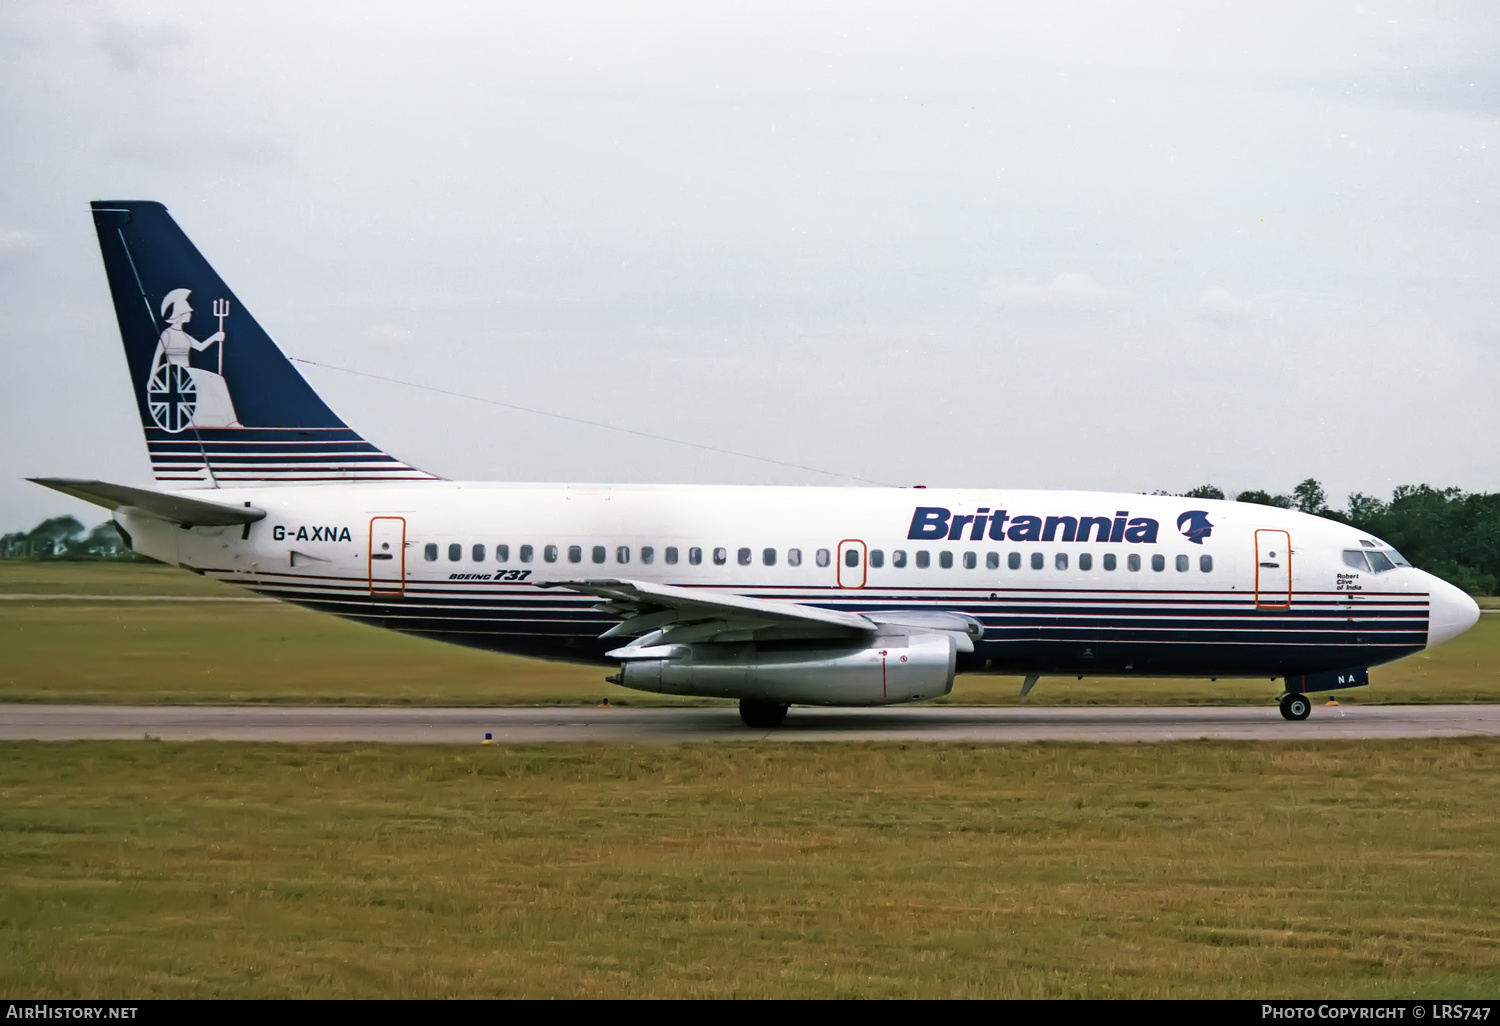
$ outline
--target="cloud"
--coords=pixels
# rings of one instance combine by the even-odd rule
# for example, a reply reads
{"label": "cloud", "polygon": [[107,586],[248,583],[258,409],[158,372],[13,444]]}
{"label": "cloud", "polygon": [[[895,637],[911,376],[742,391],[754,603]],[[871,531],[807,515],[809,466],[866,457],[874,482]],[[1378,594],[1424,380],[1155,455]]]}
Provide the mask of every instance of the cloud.
{"label": "cloud", "polygon": [[373,345],[381,347],[400,347],[410,344],[416,340],[414,333],[404,326],[392,323],[383,323],[368,327],[363,333],[365,339]]}
{"label": "cloud", "polygon": [[21,255],[36,249],[41,246],[41,237],[33,232],[22,230],[14,230],[0,229],[0,258]]}
{"label": "cloud", "polygon": [[104,150],[111,158],[162,168],[190,165],[208,159],[232,166],[253,167],[274,164],[284,159],[290,151],[290,145],[284,134],[270,132],[217,130],[198,131],[189,136],[150,129],[145,131],[131,130],[116,136]]}
{"label": "cloud", "polygon": [[168,49],[184,47],[190,42],[186,32],[174,25],[137,26],[118,21],[110,21],[100,28],[98,38],[99,44],[108,56],[112,67],[119,71],[132,72],[148,66],[158,59],[159,52]]}
{"label": "cloud", "polygon": [[984,302],[1002,309],[1021,310],[1046,310],[1095,314],[1113,312],[1133,305],[1136,301],[1136,295],[1127,289],[1102,285],[1089,274],[1081,272],[1063,272],[1047,285],[1006,281],[993,281],[985,289],[982,297]]}
{"label": "cloud", "polygon": [[42,236],[26,230],[13,230],[0,228],[0,266],[23,260],[42,246]]}
{"label": "cloud", "polygon": [[1237,320],[1249,312],[1249,305],[1221,287],[1210,287],[1203,292],[1198,301],[1198,315],[1214,320],[1223,321]]}

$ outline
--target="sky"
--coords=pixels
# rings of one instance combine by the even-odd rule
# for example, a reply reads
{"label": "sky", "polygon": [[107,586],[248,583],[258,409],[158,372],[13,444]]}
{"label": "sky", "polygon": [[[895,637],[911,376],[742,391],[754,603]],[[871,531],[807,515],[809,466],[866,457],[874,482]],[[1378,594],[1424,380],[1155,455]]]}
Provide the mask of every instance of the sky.
{"label": "sky", "polygon": [[[150,484],[149,468],[87,204],[94,199],[160,200],[289,356],[346,423],[403,460],[452,479],[1181,490],[1201,484],[1280,491],[1316,476],[1334,499],[1416,483],[1500,491],[1500,188],[1500,9],[1481,3],[838,4],[802,3],[305,4],[96,3],[0,5],[0,438],[0,531],[64,511],[95,523],[103,513],[23,481],[42,474]],[[618,426],[617,431],[511,409],[497,402]]]}

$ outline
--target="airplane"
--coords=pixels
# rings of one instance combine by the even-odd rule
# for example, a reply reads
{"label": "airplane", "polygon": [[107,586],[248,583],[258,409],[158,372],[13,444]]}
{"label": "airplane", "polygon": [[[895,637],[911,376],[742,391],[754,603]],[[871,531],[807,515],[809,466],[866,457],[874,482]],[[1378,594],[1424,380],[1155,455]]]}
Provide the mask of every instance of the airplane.
{"label": "airplane", "polygon": [[[1021,676],[1023,696],[1044,676],[1284,679],[1280,711],[1291,722],[1308,718],[1311,693],[1366,686],[1370,668],[1448,641],[1476,624],[1480,610],[1469,594],[1410,564],[1386,542],[1349,526],[1295,511],[1232,501],[1106,492],[960,489],[480,483],[445,480],[386,453],[347,425],[323,402],[158,202],[97,201],[92,212],[157,488],[61,477],[30,480],[106,508],[133,551],[252,591],[377,627],[487,650],[612,667],[611,682],[649,693],[736,699],[748,727],[777,728],[791,705],[876,706],[947,696],[958,673]],[[218,321],[212,334],[192,323]]]}

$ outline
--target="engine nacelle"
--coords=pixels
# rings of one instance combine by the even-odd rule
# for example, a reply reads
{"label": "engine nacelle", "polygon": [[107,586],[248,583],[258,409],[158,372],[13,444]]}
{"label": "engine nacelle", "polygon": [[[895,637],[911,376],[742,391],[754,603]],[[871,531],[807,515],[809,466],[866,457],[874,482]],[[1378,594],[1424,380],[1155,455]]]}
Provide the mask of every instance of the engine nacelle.
{"label": "engine nacelle", "polygon": [[671,651],[662,658],[636,658],[625,662],[618,680],[623,686],[644,691],[687,696],[759,699],[787,703],[847,706],[883,705],[946,695],[951,691],[955,673],[957,643],[949,633],[925,632],[876,637],[876,644],[856,643],[839,647],[826,641],[719,643],[666,646]]}

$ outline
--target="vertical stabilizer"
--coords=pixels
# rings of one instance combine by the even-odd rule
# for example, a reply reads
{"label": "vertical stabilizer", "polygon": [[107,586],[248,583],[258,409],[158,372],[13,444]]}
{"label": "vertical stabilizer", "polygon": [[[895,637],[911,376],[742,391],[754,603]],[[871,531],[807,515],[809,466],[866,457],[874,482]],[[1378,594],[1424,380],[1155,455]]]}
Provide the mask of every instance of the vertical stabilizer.
{"label": "vertical stabilizer", "polygon": [[93,216],[156,480],[178,487],[345,481],[432,480],[436,478],[385,454],[345,425],[312,389],[180,229],[160,203],[144,201],[94,201]]}

